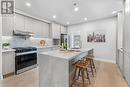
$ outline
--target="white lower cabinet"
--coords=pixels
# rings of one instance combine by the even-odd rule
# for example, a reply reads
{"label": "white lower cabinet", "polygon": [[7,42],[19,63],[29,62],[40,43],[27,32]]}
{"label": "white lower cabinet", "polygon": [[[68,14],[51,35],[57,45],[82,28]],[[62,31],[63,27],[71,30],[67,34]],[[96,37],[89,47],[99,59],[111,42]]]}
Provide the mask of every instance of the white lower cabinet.
{"label": "white lower cabinet", "polygon": [[3,52],[2,55],[2,75],[5,75],[10,73],[15,72],[15,52],[14,51],[10,51],[8,52]]}

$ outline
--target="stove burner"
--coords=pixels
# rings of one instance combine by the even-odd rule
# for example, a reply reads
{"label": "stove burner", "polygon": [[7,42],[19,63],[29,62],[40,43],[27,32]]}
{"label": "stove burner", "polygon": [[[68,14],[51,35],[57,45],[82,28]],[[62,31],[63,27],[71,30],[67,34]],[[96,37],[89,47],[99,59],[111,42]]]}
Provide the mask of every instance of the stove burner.
{"label": "stove burner", "polygon": [[15,47],[17,48],[12,48],[16,50],[15,53],[19,53],[32,51],[36,51],[38,49],[35,47]]}

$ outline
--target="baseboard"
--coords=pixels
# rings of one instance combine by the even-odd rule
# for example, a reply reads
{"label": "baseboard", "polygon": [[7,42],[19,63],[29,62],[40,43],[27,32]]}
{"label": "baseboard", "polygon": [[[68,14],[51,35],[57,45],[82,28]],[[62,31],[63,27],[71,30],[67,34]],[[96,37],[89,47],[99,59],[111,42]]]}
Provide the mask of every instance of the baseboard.
{"label": "baseboard", "polygon": [[95,58],[95,60],[106,62],[115,63],[116,65],[116,61],[112,60],[105,59],[99,58]]}

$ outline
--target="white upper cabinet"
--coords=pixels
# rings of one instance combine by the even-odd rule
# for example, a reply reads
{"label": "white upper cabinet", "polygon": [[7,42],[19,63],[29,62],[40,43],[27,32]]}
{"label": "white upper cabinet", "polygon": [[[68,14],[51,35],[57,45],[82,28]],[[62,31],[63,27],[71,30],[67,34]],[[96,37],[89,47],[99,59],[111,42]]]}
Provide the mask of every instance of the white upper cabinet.
{"label": "white upper cabinet", "polygon": [[24,31],[25,30],[24,25],[25,27],[24,16],[16,14],[15,13],[14,20],[14,30],[23,30]]}
{"label": "white upper cabinet", "polygon": [[33,19],[26,17],[24,17],[24,25],[25,31],[26,31],[30,32],[34,30],[32,30],[33,24]]}
{"label": "white upper cabinet", "polygon": [[49,24],[42,22],[41,21],[33,20],[32,31],[35,35],[34,36],[34,37],[43,38],[41,37],[48,38],[49,36]]}
{"label": "white upper cabinet", "polygon": [[2,35],[5,36],[9,36],[13,35],[13,32],[12,32],[14,28],[14,17],[12,16],[4,16],[6,17],[2,17]]}
{"label": "white upper cabinet", "polygon": [[13,29],[14,30],[18,30],[32,32],[34,33],[34,37],[39,38],[48,38],[49,36],[49,30],[50,32],[49,28],[50,30],[49,25],[48,23],[45,23],[41,21],[28,17],[17,14],[14,15],[16,16],[8,17],[4,17],[3,20],[3,26],[2,30],[3,36],[12,36]]}
{"label": "white upper cabinet", "polygon": [[61,34],[67,34],[67,28],[65,26],[61,26]]}
{"label": "white upper cabinet", "polygon": [[61,30],[60,29],[60,25],[55,23],[52,23],[51,26],[51,37],[55,39],[60,39]]}
{"label": "white upper cabinet", "polygon": [[50,37],[50,29],[49,25],[51,25],[43,22],[41,22],[42,29],[43,33],[43,37],[48,38]]}

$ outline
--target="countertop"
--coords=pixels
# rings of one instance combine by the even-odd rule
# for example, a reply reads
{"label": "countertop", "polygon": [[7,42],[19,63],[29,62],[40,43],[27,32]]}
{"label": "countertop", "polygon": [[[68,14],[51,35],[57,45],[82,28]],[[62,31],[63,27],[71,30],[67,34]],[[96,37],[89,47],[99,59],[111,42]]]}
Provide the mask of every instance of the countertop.
{"label": "countertop", "polygon": [[7,52],[14,52],[16,50],[11,48],[10,48],[8,49],[2,49],[2,53]]}
{"label": "countertop", "polygon": [[50,48],[54,46],[33,46],[36,47],[38,49]]}
{"label": "countertop", "polygon": [[40,52],[39,54],[51,56],[65,59],[69,60],[72,59],[77,56],[83,53],[85,53],[93,48],[89,49],[91,48],[87,49],[78,49],[74,51],[73,49],[71,50],[65,50],[67,51],[59,50],[53,50],[45,52]]}

